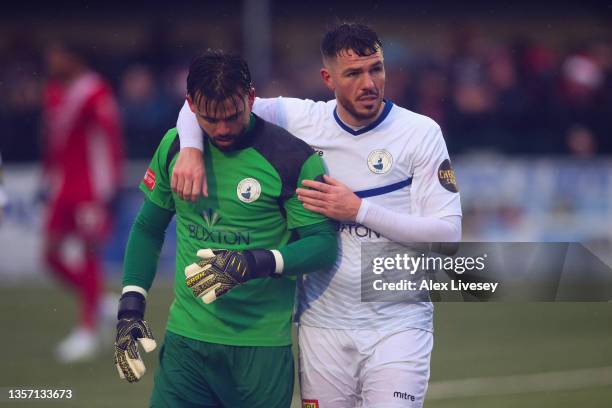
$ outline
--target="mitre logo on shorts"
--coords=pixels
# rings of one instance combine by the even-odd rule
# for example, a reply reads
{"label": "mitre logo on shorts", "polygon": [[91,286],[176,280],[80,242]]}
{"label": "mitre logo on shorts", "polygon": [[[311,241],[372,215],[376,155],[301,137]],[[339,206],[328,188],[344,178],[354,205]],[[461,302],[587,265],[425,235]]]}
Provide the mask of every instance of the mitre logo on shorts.
{"label": "mitre logo on shorts", "polygon": [[374,150],[368,155],[367,162],[369,170],[376,174],[386,174],[391,168],[393,164],[393,158],[391,154],[387,151],[383,149]]}
{"label": "mitre logo on shorts", "polygon": [[154,189],[156,181],[156,175],[154,171],[149,167],[146,171],[143,181],[147,188],[152,191]]}
{"label": "mitre logo on shorts", "polygon": [[457,186],[455,174],[449,159],[445,159],[440,165],[438,169],[438,178],[441,185],[447,190],[451,192],[456,193],[459,191]]}
{"label": "mitre logo on shorts", "polygon": [[252,178],[245,178],[238,183],[237,190],[237,195],[240,201],[247,203],[253,202],[259,198],[261,193],[261,185],[256,179]]}
{"label": "mitre logo on shorts", "polygon": [[405,392],[396,391],[393,393],[393,397],[396,398],[408,400],[413,402],[417,400],[416,399],[415,395]]}
{"label": "mitre logo on shorts", "polygon": [[319,405],[318,400],[307,399],[303,399],[302,402],[302,408],[319,408]]}

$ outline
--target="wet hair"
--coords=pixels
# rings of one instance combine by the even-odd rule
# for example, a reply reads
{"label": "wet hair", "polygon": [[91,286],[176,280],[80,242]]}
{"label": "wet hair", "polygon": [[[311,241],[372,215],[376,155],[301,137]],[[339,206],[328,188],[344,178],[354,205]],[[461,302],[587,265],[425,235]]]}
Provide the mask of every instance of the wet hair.
{"label": "wet hair", "polygon": [[238,111],[238,104],[242,102],[244,96],[248,94],[253,85],[248,65],[240,56],[220,50],[209,49],[194,59],[190,66],[187,81],[187,92],[197,106],[205,98],[204,110],[209,111],[228,99],[232,99]]}
{"label": "wet hair", "polygon": [[368,56],[376,53],[378,49],[382,49],[382,43],[373,29],[366,25],[358,23],[342,23],[332,28],[326,32],[322,39],[320,48],[323,58],[332,58],[337,56],[346,51],[352,51],[359,56]]}

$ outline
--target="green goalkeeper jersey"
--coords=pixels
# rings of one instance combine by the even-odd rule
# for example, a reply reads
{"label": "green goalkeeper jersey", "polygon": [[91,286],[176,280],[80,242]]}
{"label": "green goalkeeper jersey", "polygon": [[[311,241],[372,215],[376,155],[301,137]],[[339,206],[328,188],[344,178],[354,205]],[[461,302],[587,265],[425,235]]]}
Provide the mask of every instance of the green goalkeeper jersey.
{"label": "green goalkeeper jersey", "polygon": [[324,174],[324,166],[321,159],[307,144],[280,128],[252,115],[251,124],[238,149],[228,152],[219,150],[207,140],[204,151],[208,186],[208,197],[201,197],[196,203],[180,199],[170,188],[170,177],[179,149],[179,140],[176,129],[169,130],[162,140],[139,187],[151,202],[175,213],[177,242],[176,267],[174,286],[175,298],[171,306],[167,329],[180,335],[203,341],[241,346],[279,346],[291,344],[290,326],[296,283],[295,276],[255,279],[235,288],[208,306],[193,294],[185,283],[184,269],[188,265],[199,260],[195,253],[202,248],[248,249],[253,248],[276,249],[290,242],[293,229],[325,222],[325,217],[304,209],[294,192],[303,179],[314,179]]}

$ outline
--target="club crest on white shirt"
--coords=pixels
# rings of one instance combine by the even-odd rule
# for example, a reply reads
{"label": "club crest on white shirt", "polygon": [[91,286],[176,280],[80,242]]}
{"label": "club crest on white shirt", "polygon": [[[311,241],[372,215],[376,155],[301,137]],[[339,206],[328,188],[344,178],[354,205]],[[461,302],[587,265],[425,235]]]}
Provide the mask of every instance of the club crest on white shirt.
{"label": "club crest on white shirt", "polygon": [[256,179],[252,178],[245,178],[238,183],[237,190],[237,195],[240,201],[247,203],[253,202],[259,198],[261,193],[261,185]]}
{"label": "club crest on white shirt", "polygon": [[391,168],[393,164],[393,156],[387,151],[383,149],[374,150],[368,155],[367,162],[369,170],[376,174],[386,174]]}

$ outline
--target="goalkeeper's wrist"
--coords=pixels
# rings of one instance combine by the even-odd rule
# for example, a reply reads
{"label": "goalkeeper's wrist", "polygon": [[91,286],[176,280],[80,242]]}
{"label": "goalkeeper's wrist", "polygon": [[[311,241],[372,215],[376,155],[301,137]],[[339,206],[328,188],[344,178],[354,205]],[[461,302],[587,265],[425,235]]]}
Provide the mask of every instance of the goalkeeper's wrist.
{"label": "goalkeeper's wrist", "polygon": [[253,272],[253,278],[272,277],[278,277],[282,275],[283,267],[283,258],[279,251],[275,250],[255,249],[250,250],[246,250],[245,254],[250,265],[250,268]]}
{"label": "goalkeeper's wrist", "polygon": [[120,299],[117,317],[120,320],[126,318],[130,318],[143,319],[146,307],[146,301],[145,297],[142,293],[135,291],[128,291],[123,293]]}

